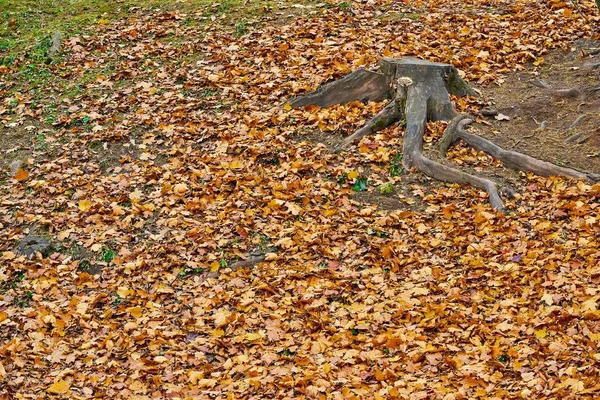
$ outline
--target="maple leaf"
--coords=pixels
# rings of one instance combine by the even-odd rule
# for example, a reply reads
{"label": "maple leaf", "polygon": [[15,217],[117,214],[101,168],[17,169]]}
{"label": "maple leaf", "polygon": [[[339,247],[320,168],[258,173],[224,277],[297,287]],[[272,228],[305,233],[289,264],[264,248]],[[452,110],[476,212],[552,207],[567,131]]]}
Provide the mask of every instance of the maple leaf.
{"label": "maple leaf", "polygon": [[46,390],[48,393],[53,394],[65,394],[69,392],[69,386],[64,380],[60,379],[50,385]]}
{"label": "maple leaf", "polygon": [[85,212],[89,211],[92,205],[92,203],[90,200],[86,199],[82,200],[80,200],[78,204],[78,207],[80,211]]}

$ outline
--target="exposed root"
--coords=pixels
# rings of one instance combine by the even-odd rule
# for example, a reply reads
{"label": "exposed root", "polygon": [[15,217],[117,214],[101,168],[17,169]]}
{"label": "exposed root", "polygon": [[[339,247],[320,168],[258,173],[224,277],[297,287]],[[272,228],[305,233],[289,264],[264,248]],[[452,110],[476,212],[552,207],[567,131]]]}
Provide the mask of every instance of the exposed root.
{"label": "exposed root", "polygon": [[479,189],[486,191],[489,195],[489,200],[492,208],[500,212],[504,212],[504,205],[498,191],[498,184],[488,179],[466,173],[457,169],[438,163],[421,155],[416,160],[417,169],[429,176],[435,179],[449,183],[468,184]]}
{"label": "exposed root", "polygon": [[587,114],[583,114],[579,116],[578,117],[573,123],[572,122],[568,128],[568,130],[570,130],[574,128],[582,122],[587,116]]}
{"label": "exposed root", "polygon": [[290,101],[290,105],[295,108],[303,107],[310,104],[316,105],[322,107],[327,107],[336,104],[342,104],[358,100],[363,101],[367,100],[377,101],[381,101],[390,96],[390,77],[380,73],[362,69],[360,69],[347,75],[341,79],[327,84],[315,91],[295,98]]}
{"label": "exposed root", "polygon": [[455,124],[452,123],[448,126],[454,128],[446,131],[441,141],[444,146],[441,150],[445,154],[449,147],[448,143],[452,144],[459,140],[462,140],[474,149],[484,152],[501,161],[508,167],[514,169],[526,172],[532,172],[541,176],[563,176],[568,178],[581,179],[594,182],[599,180],[600,177],[596,174],[589,173],[570,168],[558,166],[549,162],[537,159],[522,153],[506,150],[486,139],[463,130],[465,126],[473,122],[473,119],[461,116]]}
{"label": "exposed root", "polygon": [[403,106],[405,100],[397,96],[391,102],[386,105],[386,107],[362,127],[346,138],[335,150],[340,151],[346,148],[355,140],[374,133],[383,129],[404,118],[404,111]]}
{"label": "exposed root", "polygon": [[534,79],[529,82],[534,86],[545,89],[550,90],[552,95],[559,98],[578,98],[584,95],[583,94],[582,91],[577,88],[556,89],[551,85],[539,78]]}
{"label": "exposed root", "polygon": [[578,139],[579,139],[587,132],[581,131],[583,132],[580,132],[570,136],[566,139],[565,140],[566,143],[571,143],[575,142],[578,143]]}

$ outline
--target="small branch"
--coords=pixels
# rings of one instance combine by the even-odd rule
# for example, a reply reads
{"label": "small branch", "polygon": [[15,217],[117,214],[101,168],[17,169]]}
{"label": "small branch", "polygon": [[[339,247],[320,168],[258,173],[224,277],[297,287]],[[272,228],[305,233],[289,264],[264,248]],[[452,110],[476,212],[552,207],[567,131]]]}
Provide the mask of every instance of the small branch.
{"label": "small branch", "polygon": [[[583,18],[586,22],[587,24],[591,25],[591,26],[594,31],[598,31],[598,29],[595,23],[590,21],[585,14],[584,14],[579,6],[578,2],[575,0],[571,0],[571,3],[574,5],[578,12]],[[600,11],[600,4],[598,0],[596,0],[596,3]]]}

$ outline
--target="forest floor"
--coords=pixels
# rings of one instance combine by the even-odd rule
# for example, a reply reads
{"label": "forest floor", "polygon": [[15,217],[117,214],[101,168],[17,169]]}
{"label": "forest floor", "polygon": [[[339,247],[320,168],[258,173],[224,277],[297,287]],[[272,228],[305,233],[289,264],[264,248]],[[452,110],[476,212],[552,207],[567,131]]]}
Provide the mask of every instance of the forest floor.
{"label": "forest floor", "polygon": [[[0,267],[0,398],[332,398],[417,399],[592,398],[600,389],[600,184],[512,172],[490,157],[458,143],[445,161],[513,187],[505,215],[492,211],[484,191],[438,182],[402,167],[402,126],[392,126],[335,154],[330,149],[381,109],[386,102],[291,109],[288,100],[361,67],[374,68],[381,58],[411,56],[453,64],[481,96],[453,99],[457,109],[477,117],[468,129],[502,145],[564,166],[600,173],[599,97],[595,50],[599,39],[572,3],[554,0],[366,1],[180,1],[26,1],[0,0]],[[425,151],[433,155],[447,122],[434,122],[427,125]],[[22,244],[33,237],[49,245],[28,257]],[[593,1],[578,2],[588,21],[600,22]],[[557,90],[575,88],[586,94],[577,98],[557,96]],[[53,35],[60,31],[60,48],[53,54]]]}

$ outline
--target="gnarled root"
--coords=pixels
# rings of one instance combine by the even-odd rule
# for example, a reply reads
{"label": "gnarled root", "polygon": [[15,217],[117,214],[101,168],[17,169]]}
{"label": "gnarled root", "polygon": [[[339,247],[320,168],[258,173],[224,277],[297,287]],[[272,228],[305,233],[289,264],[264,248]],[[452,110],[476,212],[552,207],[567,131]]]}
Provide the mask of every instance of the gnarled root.
{"label": "gnarled root", "polygon": [[504,212],[504,207],[503,202],[499,194],[497,183],[488,179],[469,174],[454,168],[438,163],[419,154],[416,158],[416,166],[418,170],[435,179],[449,183],[468,184],[479,189],[486,191],[489,195],[489,199],[492,207],[499,212]]}
{"label": "gnarled root", "polygon": [[[377,101],[394,96],[388,105],[364,126],[345,139],[336,150],[342,150],[355,140],[383,129],[401,119],[406,120],[403,148],[403,164],[406,169],[416,169],[435,179],[451,183],[468,184],[488,193],[492,207],[501,212],[505,209],[496,183],[488,179],[467,173],[426,158],[422,153],[425,125],[427,121],[451,120],[441,141],[440,151],[444,157],[449,149],[457,140],[462,140],[475,149],[486,153],[500,160],[508,167],[545,176],[555,175],[600,182],[600,175],[593,174],[555,165],[518,152],[505,150],[488,140],[465,131],[465,126],[473,122],[473,117],[466,115],[457,115],[450,98],[450,94],[459,96],[476,95],[475,91],[464,82],[455,68],[448,64],[436,63],[408,57],[400,59],[383,59],[380,72],[362,70],[356,71],[337,81],[326,85],[315,91],[293,99],[290,103],[294,108],[314,104],[322,107],[351,101],[368,99]],[[551,90],[556,97],[580,97],[583,93],[577,89],[556,89],[539,79],[531,83],[536,86]]]}
{"label": "gnarled root", "polygon": [[406,100],[399,95],[387,104],[386,107],[362,127],[349,136],[345,138],[343,142],[334,150],[338,152],[343,150],[349,146],[354,140],[361,138],[364,136],[372,134],[385,128],[400,120],[404,119],[404,101]]}
{"label": "gnarled root", "polygon": [[528,155],[518,152],[507,150],[484,138],[472,134],[464,130],[465,126],[473,122],[473,117],[467,115],[463,115],[458,117],[450,123],[440,142],[440,151],[443,156],[447,151],[456,141],[461,140],[476,150],[481,151],[503,162],[507,167],[526,172],[532,172],[541,176],[563,176],[568,178],[581,179],[593,182],[600,180],[600,175],[580,171],[572,168],[558,166],[549,162],[537,159]]}

